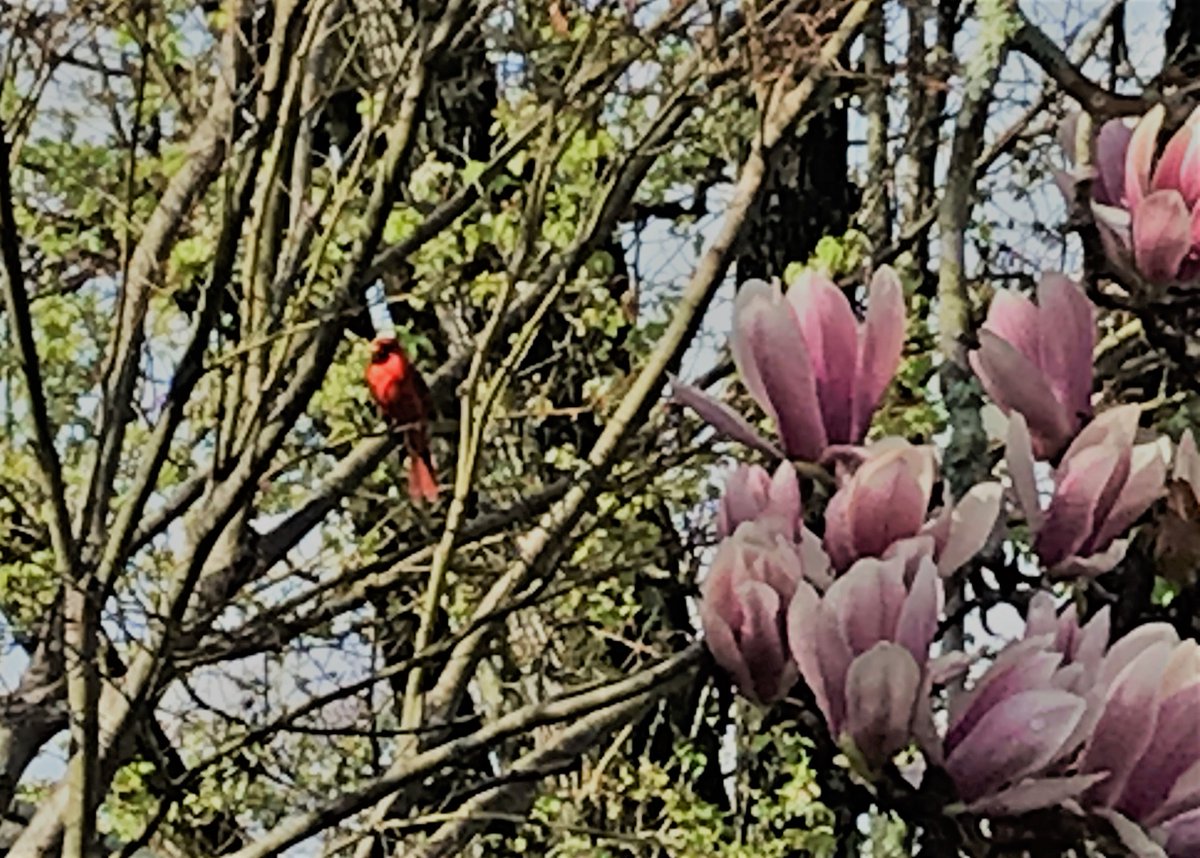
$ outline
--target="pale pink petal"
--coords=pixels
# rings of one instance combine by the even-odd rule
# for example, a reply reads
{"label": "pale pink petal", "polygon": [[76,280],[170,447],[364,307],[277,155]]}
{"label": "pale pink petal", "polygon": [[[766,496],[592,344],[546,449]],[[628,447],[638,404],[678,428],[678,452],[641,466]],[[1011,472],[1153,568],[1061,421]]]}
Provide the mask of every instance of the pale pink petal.
{"label": "pale pink petal", "polygon": [[765,583],[745,582],[738,591],[745,617],[739,641],[740,651],[750,671],[753,687],[742,691],[758,702],[769,703],[786,694],[795,678],[794,669],[782,633],[780,619],[782,606],[779,593]]}
{"label": "pale pink petal", "polygon": [[1163,493],[1167,467],[1158,445],[1152,443],[1134,447],[1129,474],[1112,507],[1089,547],[1093,550],[1102,550],[1116,537],[1124,533]]}
{"label": "pale pink petal", "polygon": [[1045,519],[1034,543],[1034,550],[1046,565],[1052,567],[1078,552],[1092,533],[1097,508],[1119,465],[1119,457],[1110,446],[1105,445],[1089,448],[1081,452],[1069,461],[1067,470],[1057,485]]}
{"label": "pale pink petal", "polygon": [[1041,278],[1038,289],[1039,319],[1039,347],[1040,365],[1052,389],[1074,419],[1076,425],[1091,414],[1091,397],[1093,378],[1093,352],[1095,344],[1094,307],[1080,286],[1063,275],[1048,273]]}
{"label": "pale pink petal", "polygon": [[1006,412],[1017,411],[1025,417],[1034,443],[1035,454],[1048,457],[1070,438],[1074,428],[1071,416],[1053,393],[1040,369],[1009,344],[985,329],[979,331],[980,349],[970,354],[971,364],[985,389],[996,405]]}
{"label": "pale pink petal", "polygon": [[795,313],[811,363],[828,443],[846,443],[860,439],[852,438],[851,415],[854,401],[855,366],[857,351],[858,324],[849,302],[843,292],[824,275],[805,270],[787,292],[787,300]]}
{"label": "pale pink petal", "polygon": [[1200,644],[1191,639],[1186,639],[1174,648],[1163,678],[1163,683],[1159,694],[1165,699],[1185,690],[1200,682]]}
{"label": "pale pink petal", "polygon": [[1040,770],[1058,754],[1084,711],[1085,701],[1076,695],[1054,690],[1034,690],[1020,693],[1004,699],[986,713],[957,747],[947,756],[945,768],[954,782],[963,801],[972,802],[1008,784],[1018,782]]}
{"label": "pale pink petal", "polygon": [[766,470],[757,465],[740,465],[727,481],[717,510],[716,530],[719,540],[731,535],[740,523],[754,519],[760,515],[767,503],[767,498],[771,479]]}
{"label": "pale pink petal", "polygon": [[938,618],[942,605],[942,589],[933,563],[926,556],[919,566],[896,624],[894,638],[896,643],[906,648],[919,666],[924,666],[929,658],[929,648],[937,629]]}
{"label": "pale pink petal", "polygon": [[893,561],[881,561],[875,558],[865,558],[858,561],[840,578],[836,580],[825,595],[825,607],[837,620],[842,637],[856,656],[863,653],[880,641],[892,639],[907,595],[903,582],[903,564]]}
{"label": "pale pink petal", "polygon": [[1056,481],[1065,471],[1066,464],[1074,456],[1083,451],[1095,446],[1106,443],[1116,447],[1125,447],[1132,448],[1137,432],[1141,409],[1137,404],[1127,404],[1108,409],[1089,422],[1078,434],[1064,453],[1062,462],[1056,470]]}
{"label": "pale pink petal", "polygon": [[698,388],[671,377],[672,399],[677,402],[690,408],[720,433],[731,439],[778,458],[783,456],[782,451],[760,435],[754,427],[740,414],[727,405],[713,398]]}
{"label": "pale pink petal", "polygon": [[1111,612],[1109,606],[1104,606],[1075,635],[1072,656],[1073,661],[1083,664],[1094,670],[1099,667],[1109,643],[1111,620]]}
{"label": "pale pink petal", "polygon": [[915,701],[922,682],[919,667],[907,650],[893,643],[881,642],[854,660],[849,669],[846,686],[847,718],[844,732],[850,736],[858,750],[872,767],[878,768],[908,743]]}
{"label": "pale pink petal", "polygon": [[792,657],[828,723],[833,724],[832,710],[822,671],[820,647],[818,640],[821,621],[821,599],[817,592],[806,582],[800,582],[789,606],[787,618],[788,643]]}
{"label": "pale pink petal", "polygon": [[970,813],[988,816],[1017,816],[1037,809],[1054,807],[1069,799],[1076,798],[1091,786],[1104,778],[1104,774],[1094,774],[1063,777],[1032,778],[971,803],[966,809]]}
{"label": "pale pink petal", "polygon": [[735,301],[735,315],[731,346],[735,361],[744,383],[760,404],[775,420],[779,434],[789,455],[814,460],[820,456],[826,443],[810,356],[805,348],[798,324],[777,290],[760,281],[751,281],[742,285]]}
{"label": "pale pink petal", "polygon": [[984,546],[991,534],[1000,511],[1003,494],[1001,484],[994,482],[974,485],[953,508],[948,538],[938,557],[937,569],[941,576],[948,576],[974,557]]}
{"label": "pale pink petal", "polygon": [[1180,639],[1174,627],[1164,622],[1142,623],[1115,642],[1109,649],[1104,659],[1097,685],[1105,688],[1113,682],[1119,674],[1123,672],[1128,665],[1148,649],[1162,643],[1166,643],[1172,648],[1179,643]]}
{"label": "pale pink petal", "polygon": [[1152,281],[1172,281],[1176,279],[1181,265],[1191,249],[1191,232],[1192,216],[1180,193],[1174,190],[1152,192],[1138,204],[1133,213],[1132,239],[1136,264],[1143,276]]}
{"label": "pale pink petal", "polygon": [[741,284],[735,295],[733,328],[730,337],[730,348],[740,377],[746,388],[765,411],[774,419],[775,415],[758,369],[757,360],[751,348],[750,338],[742,334],[742,326],[753,318],[765,314],[782,316],[790,322],[792,317],[783,314],[784,300],[779,285],[758,279],[750,279]]}
{"label": "pale pink petal", "polygon": [[1186,482],[1192,489],[1193,493],[1200,499],[1200,458],[1192,431],[1188,429],[1183,434],[1176,449],[1175,458],[1172,473],[1173,480]]}
{"label": "pale pink petal", "polygon": [[1106,819],[1112,827],[1124,847],[1128,850],[1130,855],[1136,858],[1168,858],[1167,853],[1153,840],[1146,833],[1139,825],[1113,810],[1105,808],[1092,810],[1095,815]]}
{"label": "pale pink petal", "polygon": [[1134,265],[1132,245],[1132,220],[1129,212],[1110,208],[1093,203],[1092,207],[1093,217],[1102,246],[1106,255],[1117,269],[1132,269]]}
{"label": "pale pink petal", "polygon": [[1038,650],[1038,639],[1028,639],[1017,644],[1011,645],[1001,654],[967,694],[960,696],[951,709],[945,744],[948,751],[960,744],[990,710],[1006,699],[1028,691],[1048,688],[1052,677],[1062,661],[1061,653]]}
{"label": "pale pink petal", "polygon": [[1164,803],[1146,820],[1151,825],[1200,807],[1200,759],[1190,765],[1174,782]]}
{"label": "pale pink petal", "polygon": [[858,556],[852,529],[851,511],[853,484],[849,483],[835,493],[827,505],[825,512],[824,546],[835,569],[843,571],[851,565]]}
{"label": "pale pink petal", "polygon": [[1129,548],[1129,540],[1115,539],[1105,550],[1085,556],[1072,555],[1046,570],[1048,576],[1053,579],[1060,580],[1076,578],[1093,579],[1114,569],[1124,558]]}
{"label": "pale pink petal", "polygon": [[1192,685],[1161,702],[1151,742],[1130,774],[1116,808],[1132,818],[1143,819],[1163,805],[1172,787],[1181,775],[1200,758],[1200,720],[1196,717],[1200,709],[1200,685]]}
{"label": "pale pink petal", "polygon": [[1164,189],[1179,190],[1181,185],[1181,172],[1184,160],[1193,145],[1195,134],[1193,125],[1186,123],[1171,136],[1163,150],[1153,171],[1151,187],[1155,191]]}
{"label": "pale pink petal", "polygon": [[733,631],[712,605],[702,600],[700,607],[700,615],[705,637],[705,643],[718,665],[730,674],[735,685],[746,693],[753,693],[754,684],[749,668],[743,656]]}
{"label": "pale pink petal", "polygon": [[1156,723],[1157,709],[1154,705],[1163,672],[1172,648],[1166,643],[1158,643],[1142,651],[1115,679],[1105,697],[1103,711],[1084,750],[1079,769],[1085,773],[1107,771],[1111,776],[1089,791],[1089,800],[1099,805],[1113,806],[1119,798],[1130,774],[1152,739]]}
{"label": "pale pink petal", "polygon": [[997,290],[989,306],[987,316],[981,329],[989,331],[1007,342],[1034,365],[1040,367],[1039,330],[1039,310],[1028,297],[1012,289]]}
{"label": "pale pink petal", "polygon": [[1027,639],[1035,636],[1052,635],[1057,635],[1059,626],[1058,616],[1053,597],[1048,591],[1040,590],[1030,598],[1026,616],[1026,624],[1023,637]]}
{"label": "pale pink petal", "polygon": [[1039,501],[1036,484],[1032,443],[1024,417],[1018,413],[1013,413],[1009,421],[1006,445],[1006,459],[1010,477],[1017,500],[1034,534],[1040,530],[1044,519],[1044,514]]}
{"label": "pale pink petal", "polygon": [[1169,855],[1181,858],[1189,858],[1200,854],[1200,808],[1175,817],[1165,822],[1162,827],[1166,836],[1165,848]]}
{"label": "pale pink petal", "polygon": [[901,449],[885,454],[863,466],[853,479],[849,513],[855,549],[857,556],[879,556],[895,541],[918,534],[924,521],[929,501],[929,489],[922,473],[914,473],[914,458]]}
{"label": "pale pink petal", "polygon": [[829,556],[823,548],[819,537],[809,529],[802,528],[801,537],[797,549],[805,579],[824,592],[834,582],[830,571],[831,565]]}
{"label": "pale pink petal", "polygon": [[1133,130],[1120,120],[1110,120],[1102,125],[1097,136],[1095,156],[1096,160],[1097,176],[1093,185],[1093,195],[1099,202],[1111,205],[1119,205],[1124,192],[1125,176],[1125,159]]}
{"label": "pale pink petal", "polygon": [[1153,158],[1157,148],[1157,140],[1165,115],[1165,109],[1160,103],[1146,113],[1138,123],[1131,136],[1126,152],[1126,159],[1124,183],[1124,204],[1132,208],[1138,204],[1148,192]]}
{"label": "pale pink petal", "polygon": [[906,332],[906,304],[902,285],[894,270],[887,266],[883,266],[874,273],[868,292],[868,302],[865,321],[857,351],[852,424],[850,441],[862,441],[868,431],[873,413],[899,366],[902,355]]}
{"label": "pale pink petal", "polygon": [[1194,206],[1200,199],[1200,109],[1196,109],[1189,117],[1185,126],[1193,129],[1189,146],[1180,167],[1179,187],[1189,207]]}

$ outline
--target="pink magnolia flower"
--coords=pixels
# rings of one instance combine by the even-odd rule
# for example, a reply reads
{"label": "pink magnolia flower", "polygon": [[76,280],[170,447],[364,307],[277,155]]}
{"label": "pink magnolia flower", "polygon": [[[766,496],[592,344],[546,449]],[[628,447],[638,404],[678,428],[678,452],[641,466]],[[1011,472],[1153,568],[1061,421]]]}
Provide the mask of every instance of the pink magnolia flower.
{"label": "pink magnolia flower", "polygon": [[739,465],[727,483],[718,508],[716,526],[718,538],[724,538],[732,534],[742,522],[754,520],[770,521],[785,535],[797,541],[801,539],[804,530],[801,493],[795,469],[790,462],[783,461],[772,476],[759,465]]}
{"label": "pink magnolia flower", "polygon": [[1081,628],[1072,609],[1057,618],[1049,594],[1041,594],[1030,602],[1025,639],[1006,646],[968,692],[952,702],[947,729],[942,742],[924,749],[931,762],[942,767],[954,782],[959,797],[970,812],[994,815],[1016,815],[1077,798],[1105,776],[1097,773],[1070,774],[1070,763],[1096,718],[1089,694],[1107,644],[1109,618],[1106,609]]}
{"label": "pink magnolia flower", "polygon": [[[779,286],[753,279],[742,284],[735,301],[731,349],[743,384],[776,425],[784,453],[790,458],[817,461],[829,445],[859,443],[865,438],[874,412],[900,362],[905,335],[906,318],[903,289],[893,269],[881,266],[870,282],[866,319],[860,325],[844,292],[823,275],[806,271],[784,296]],[[740,441],[779,455],[779,448],[764,439],[738,413],[696,389],[672,379],[675,399],[689,406],[720,431]]]}
{"label": "pink magnolia flower", "polygon": [[1133,265],[1146,280],[1158,283],[1188,282],[1200,276],[1200,155],[1200,110],[1195,111],[1160,151],[1157,140],[1166,114],[1163,105],[1157,105],[1144,115],[1133,130],[1118,119],[1103,124],[1096,138],[1092,209],[1107,252],[1120,264]]}
{"label": "pink magnolia flower", "polygon": [[1033,437],[1035,455],[1039,458],[1050,458],[1064,448],[1092,413],[1093,353],[1095,342],[1094,307],[1080,288],[1067,277],[1057,274],[1044,274],[1037,289],[1038,305],[1013,290],[999,290],[991,302],[986,320],[979,333],[980,348],[969,355],[970,364],[992,400],[1007,414],[1016,411],[1023,415]]}
{"label": "pink magnolia flower", "polygon": [[805,581],[798,585],[788,613],[788,637],[792,654],[823,715],[833,738],[869,771],[875,771],[909,743],[918,727],[914,722],[929,710],[919,704],[925,692],[929,652],[942,602],[942,592],[932,558],[926,553],[911,576],[903,558],[861,560],[822,593]]}
{"label": "pink magnolia flower", "polygon": [[1063,577],[1078,575],[1095,576],[1111,570],[1123,558],[1129,542],[1121,536],[1162,493],[1167,466],[1156,443],[1134,445],[1140,409],[1134,404],[1108,410],[1089,423],[1071,443],[1053,474],[1054,490],[1048,508],[1043,510],[1038,499],[1030,434],[1020,413],[1010,419],[1007,458],[1014,491],[1035,536],[1033,549],[1051,575]]}
{"label": "pink magnolia flower", "polygon": [[1136,821],[1167,854],[1179,858],[1200,854],[1200,699],[1200,646],[1193,640],[1180,641],[1172,626],[1160,622],[1143,625],[1116,642],[1105,659],[1098,682],[1103,694],[1099,717],[1081,754],[1079,771],[1103,777],[1084,794],[1083,805],[1116,813],[1125,819]]}
{"label": "pink magnolia flower", "polygon": [[947,576],[976,554],[983,546],[999,513],[1001,494],[998,483],[984,483],[973,488],[957,505],[947,498],[939,515],[928,521],[930,502],[936,477],[936,465],[931,447],[915,446],[900,438],[886,438],[866,448],[864,460],[832,497],[826,509],[824,543],[835,569],[845,570],[861,557],[884,557],[901,549],[905,542],[914,538],[929,539],[939,572]]}
{"label": "pink magnolia flower", "polygon": [[815,537],[796,544],[769,521],[745,521],[721,543],[708,574],[701,587],[700,615],[708,647],[719,665],[728,672],[742,693],[758,703],[770,703],[784,696],[797,679],[797,670],[787,649],[786,614],[793,595],[806,576],[822,582],[828,579],[828,560]]}

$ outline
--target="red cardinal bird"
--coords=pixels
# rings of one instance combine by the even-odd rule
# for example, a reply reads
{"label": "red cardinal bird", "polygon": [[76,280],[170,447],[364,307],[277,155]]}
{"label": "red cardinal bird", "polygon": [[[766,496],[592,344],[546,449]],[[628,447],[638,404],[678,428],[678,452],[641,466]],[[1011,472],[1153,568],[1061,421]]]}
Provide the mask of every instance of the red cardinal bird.
{"label": "red cardinal bird", "polygon": [[409,460],[409,495],[416,504],[424,500],[435,501],[439,492],[429,445],[427,422],[432,410],[432,406],[429,389],[417,368],[410,360],[397,340],[391,336],[380,336],[371,342],[371,358],[365,373],[366,382],[375,401],[393,426],[404,429],[404,438]]}

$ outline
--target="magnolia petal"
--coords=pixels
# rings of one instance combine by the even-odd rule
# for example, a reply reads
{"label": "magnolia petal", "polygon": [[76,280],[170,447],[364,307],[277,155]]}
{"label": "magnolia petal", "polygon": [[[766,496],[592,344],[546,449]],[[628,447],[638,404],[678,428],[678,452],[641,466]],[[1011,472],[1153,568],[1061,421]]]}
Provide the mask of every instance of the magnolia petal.
{"label": "magnolia petal", "polygon": [[895,642],[909,651],[917,664],[924,667],[929,658],[929,647],[935,635],[942,601],[942,590],[934,565],[926,555],[918,568],[896,623],[894,638]]}
{"label": "magnolia petal", "polygon": [[990,304],[982,329],[989,331],[1007,342],[1034,365],[1040,366],[1039,343],[1039,310],[1028,297],[1012,289],[999,289],[995,294]]}
{"label": "magnolia petal", "polygon": [[1174,464],[1172,470],[1172,480],[1186,482],[1191,488],[1194,494],[1200,499],[1200,455],[1197,451],[1196,443],[1191,429],[1187,429],[1183,434],[1176,448]]}
{"label": "magnolia petal", "polygon": [[1200,756],[1200,720],[1195,715],[1200,709],[1200,683],[1184,689],[1164,700],[1160,707],[1150,743],[1130,773],[1120,799],[1116,804],[1118,809],[1135,819],[1144,819],[1164,804],[1172,786]]}
{"label": "magnolia petal", "polygon": [[971,803],[967,807],[967,812],[990,816],[1016,816],[1038,809],[1054,807],[1070,799],[1078,797],[1091,786],[1104,778],[1104,773],[1063,777],[1032,778]]}
{"label": "magnolia petal", "polygon": [[1124,182],[1124,204],[1132,208],[1140,203],[1149,190],[1152,162],[1157,146],[1157,140],[1165,115],[1165,108],[1159,103],[1145,114],[1138,123],[1131,136],[1126,152],[1126,158]]}
{"label": "magnolia petal", "polygon": [[1185,158],[1192,145],[1194,137],[1194,126],[1190,123],[1186,123],[1170,137],[1164,148],[1153,171],[1151,187],[1155,191],[1164,189],[1179,190],[1181,183],[1181,169]]}
{"label": "magnolia petal", "polygon": [[1086,556],[1073,555],[1045,570],[1050,578],[1059,580],[1076,578],[1093,579],[1113,570],[1124,558],[1128,550],[1130,540],[1116,539],[1103,551]]}
{"label": "magnolia petal", "polygon": [[722,539],[732,534],[740,523],[752,520],[759,516],[768,502],[770,478],[765,469],[757,465],[739,465],[727,481],[717,510],[716,530],[718,538]]}
{"label": "magnolia petal", "polygon": [[849,568],[858,556],[852,529],[851,510],[853,487],[851,482],[835,492],[826,507],[825,514],[824,546],[835,569],[843,571]]}
{"label": "magnolia petal", "polygon": [[1108,691],[1103,704],[1103,711],[1084,750],[1079,769],[1084,773],[1107,771],[1111,776],[1089,791],[1089,800],[1102,806],[1112,806],[1118,800],[1133,769],[1153,738],[1158,710],[1154,705],[1163,672],[1171,651],[1171,644],[1162,642],[1148,647],[1129,663],[1115,679]]}
{"label": "magnolia petal", "polygon": [[754,683],[748,666],[731,628],[712,606],[701,601],[700,610],[701,621],[705,637],[705,643],[718,665],[729,673],[735,685],[745,693],[749,695],[754,693]]}
{"label": "magnolia petal", "polygon": [[769,441],[762,437],[754,427],[740,414],[727,405],[710,396],[696,387],[685,383],[672,376],[670,380],[672,387],[672,399],[677,402],[690,408],[720,433],[731,439],[763,452],[776,458],[783,458],[783,452]]}
{"label": "magnolia petal", "polygon": [[1200,853],[1200,808],[1175,817],[1165,822],[1162,827],[1165,834],[1165,847],[1168,854],[1174,856],[1194,856]]}
{"label": "magnolia petal", "polygon": [[881,640],[892,640],[907,594],[903,581],[902,563],[881,561],[875,558],[863,558],[855,563],[843,576],[836,580],[825,595],[825,609],[835,617],[843,639],[855,655],[865,652]]}
{"label": "magnolia petal", "polygon": [[1134,858],[1168,858],[1167,854],[1160,845],[1150,838],[1140,826],[1121,814],[1111,809],[1103,808],[1093,810],[1093,813],[1109,822],[1122,844]]}
{"label": "magnolia petal", "polygon": [[776,289],[760,281],[750,281],[742,285],[735,300],[733,333],[731,339],[731,349],[743,381],[762,407],[774,418],[779,434],[788,453],[811,461],[819,457],[826,444],[812,364],[797,322]]}
{"label": "magnolia petal", "polygon": [[867,310],[857,353],[851,435],[851,440],[857,442],[863,439],[868,431],[873,413],[900,365],[906,334],[906,303],[902,285],[894,270],[888,266],[881,266],[873,276],[869,287]]}
{"label": "magnolia petal", "polygon": [[770,416],[775,416],[760,375],[749,338],[743,335],[742,325],[753,317],[765,313],[781,314],[783,307],[783,296],[778,284],[770,283],[760,279],[750,279],[741,284],[735,295],[733,328],[730,337],[730,347],[739,376],[748,391]]}
{"label": "magnolia petal", "polygon": [[1137,432],[1141,411],[1137,404],[1127,404],[1108,409],[1093,419],[1080,431],[1066,451],[1055,475],[1057,480],[1065,470],[1066,464],[1070,459],[1082,451],[1107,443],[1115,447],[1132,449]]}
{"label": "magnolia petal", "polygon": [[1191,249],[1191,214],[1180,193],[1174,190],[1153,191],[1134,208],[1132,235],[1135,261],[1140,272],[1149,280],[1163,282],[1174,281],[1178,276],[1180,267]]}
{"label": "magnolia petal", "polygon": [[993,401],[1005,411],[1017,411],[1025,417],[1034,443],[1035,453],[1041,457],[1048,456],[1062,447],[1073,433],[1073,422],[1070,414],[1054,394],[1039,368],[1007,342],[985,329],[979,331],[980,349],[970,354],[971,364]]}
{"label": "magnolia petal", "polygon": [[800,559],[804,577],[822,591],[827,590],[834,580],[830,571],[831,566],[829,556],[822,547],[821,540],[817,535],[807,528],[802,528],[800,541],[797,547],[797,552]]}
{"label": "magnolia petal", "polygon": [[1057,690],[1032,690],[1008,697],[989,710],[970,733],[947,757],[945,766],[964,801],[972,802],[1008,784],[1018,782],[1038,771],[1056,756],[1083,713],[1086,702],[1078,696]]}
{"label": "magnolia petal", "polygon": [[1200,109],[1193,111],[1189,117],[1185,127],[1192,129],[1189,144],[1180,167],[1179,188],[1189,206],[1195,206],[1200,199]]}
{"label": "magnolia petal", "polygon": [[1023,638],[1027,639],[1036,636],[1057,634],[1059,626],[1057,612],[1053,597],[1049,592],[1042,590],[1031,596],[1026,615],[1026,624]]}
{"label": "magnolia petal", "polygon": [[858,750],[873,768],[877,769],[908,743],[914,706],[922,682],[919,667],[907,650],[893,643],[881,642],[853,661],[848,672],[846,687],[847,713],[845,732],[849,734]]}
{"label": "magnolia petal", "polygon": [[1139,625],[1116,641],[1109,649],[1102,664],[1097,684],[1102,688],[1107,688],[1126,667],[1148,649],[1162,643],[1173,647],[1180,642],[1179,635],[1171,624],[1163,622],[1152,622]]}
{"label": "magnolia petal", "polygon": [[1055,566],[1079,551],[1093,531],[1097,509],[1120,464],[1118,454],[1108,444],[1085,449],[1067,462],[1067,469],[1058,482],[1044,521],[1034,543],[1034,551],[1049,568]]}
{"label": "magnolia petal", "polygon": [[831,729],[835,721],[823,674],[819,639],[821,622],[821,598],[808,582],[800,582],[789,606],[787,620],[788,644],[793,659]]}
{"label": "magnolia petal", "polygon": [[953,573],[977,554],[985,545],[999,515],[1003,493],[1001,485],[995,481],[974,485],[953,508],[948,538],[939,555],[937,566],[939,574],[945,577]]}
{"label": "magnolia petal", "polygon": [[928,451],[911,446],[890,450],[869,460],[861,467],[847,487],[851,498],[848,513],[856,556],[880,556],[894,541],[916,535],[923,525],[929,502],[933,479],[933,466]]}
{"label": "magnolia petal", "polygon": [[1093,203],[1091,207],[1093,215],[1093,221],[1096,226],[1105,254],[1118,270],[1133,268],[1131,217],[1128,212]]}
{"label": "magnolia petal", "polygon": [[749,668],[754,685],[749,694],[758,702],[769,703],[786,694],[794,676],[788,669],[790,657],[781,634],[780,616],[782,607],[779,593],[767,584],[751,581],[743,584],[738,591],[745,617],[739,642],[742,656]]}
{"label": "magnolia petal", "polygon": [[1024,693],[1047,688],[1062,659],[1062,654],[1038,650],[1035,646],[1037,639],[1029,639],[1019,644],[1013,645],[1003,652],[952,712],[946,736],[946,749],[954,749],[972,732],[989,712],[1005,700]]}
{"label": "magnolia petal", "polygon": [[845,293],[823,275],[806,269],[789,289],[786,298],[795,314],[810,359],[828,443],[846,443],[860,439],[852,437],[851,423],[855,391],[855,366],[857,358],[858,323]]}
{"label": "magnolia petal", "polygon": [[1164,803],[1146,819],[1147,824],[1153,825],[1182,813],[1188,812],[1200,806],[1200,759],[1190,765],[1174,782]]}
{"label": "magnolia petal", "polygon": [[1125,178],[1125,159],[1133,132],[1131,128],[1118,118],[1104,123],[1097,134],[1095,155],[1097,175],[1093,185],[1093,195],[1099,202],[1111,205],[1119,205],[1124,192]]}
{"label": "magnolia petal", "polygon": [[1024,417],[1019,413],[1013,413],[1009,422],[1006,445],[1006,459],[1010,477],[1017,500],[1034,534],[1040,530],[1044,520],[1044,514],[1041,508],[1036,485],[1032,441]]}
{"label": "magnolia petal", "polygon": [[1129,474],[1112,507],[1091,543],[1094,550],[1102,550],[1117,536],[1124,533],[1163,493],[1167,469],[1167,465],[1157,444],[1150,443],[1137,446],[1133,450]]}
{"label": "magnolia petal", "polygon": [[1071,415],[1075,425],[1091,414],[1091,396],[1093,381],[1093,354],[1095,343],[1095,325],[1093,305],[1078,284],[1061,274],[1047,273],[1042,276],[1038,288],[1038,350],[1040,366],[1055,393]]}
{"label": "magnolia petal", "polygon": [[1075,634],[1072,656],[1073,661],[1084,664],[1091,670],[1099,667],[1109,642],[1111,623],[1111,612],[1109,606],[1104,606]]}

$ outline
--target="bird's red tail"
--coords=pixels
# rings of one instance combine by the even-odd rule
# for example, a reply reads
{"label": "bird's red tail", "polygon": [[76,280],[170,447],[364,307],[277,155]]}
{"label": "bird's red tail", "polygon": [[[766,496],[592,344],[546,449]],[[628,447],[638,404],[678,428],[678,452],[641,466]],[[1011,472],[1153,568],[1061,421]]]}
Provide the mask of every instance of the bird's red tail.
{"label": "bird's red tail", "polygon": [[433,467],[432,459],[426,441],[416,433],[409,432],[406,436],[409,462],[408,489],[410,497],[415,504],[423,501],[436,502],[440,490]]}

